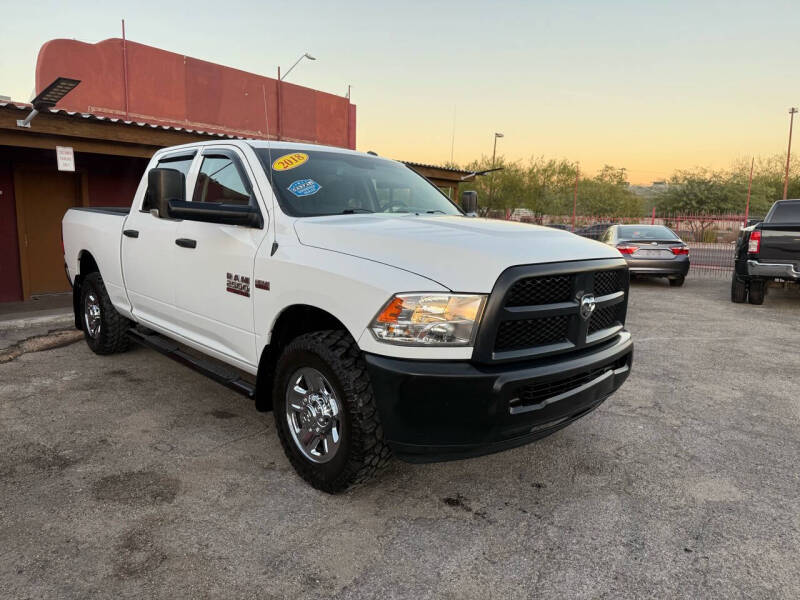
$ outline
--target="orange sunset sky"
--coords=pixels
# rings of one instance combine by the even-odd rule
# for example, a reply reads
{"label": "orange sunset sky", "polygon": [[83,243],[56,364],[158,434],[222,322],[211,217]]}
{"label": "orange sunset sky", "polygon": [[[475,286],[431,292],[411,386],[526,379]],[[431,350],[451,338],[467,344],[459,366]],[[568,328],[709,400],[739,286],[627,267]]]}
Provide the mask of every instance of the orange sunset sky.
{"label": "orange sunset sky", "polygon": [[413,2],[193,2],[190,15],[184,3],[96,3],[80,0],[69,3],[39,2],[35,11],[5,0],[4,18],[0,23],[0,93],[18,100],[30,100],[37,49],[48,39],[63,37],[92,42],[120,35],[120,18],[126,18],[129,39],[245,70],[274,76],[278,64],[285,69],[305,51],[319,60],[302,62],[289,76],[292,82],[343,95],[351,83],[353,102],[358,105],[358,148],[405,160],[443,164],[452,158],[462,164],[491,153],[494,131],[504,132],[497,151],[512,160],[537,155],[578,161],[585,173],[609,164],[627,168],[632,184],[667,178],[674,170],[693,166],[726,167],[737,158],[786,152],[789,107],[800,103],[798,7],[788,2],[733,3],[729,2]]}

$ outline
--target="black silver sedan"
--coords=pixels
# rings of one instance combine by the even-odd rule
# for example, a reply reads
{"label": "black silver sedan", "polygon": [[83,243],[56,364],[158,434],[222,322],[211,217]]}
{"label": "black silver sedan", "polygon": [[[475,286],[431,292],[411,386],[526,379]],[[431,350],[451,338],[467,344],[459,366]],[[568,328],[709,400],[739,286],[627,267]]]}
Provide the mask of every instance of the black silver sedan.
{"label": "black silver sedan", "polygon": [[689,249],[679,236],[667,227],[659,225],[612,225],[600,240],[617,248],[626,260],[632,276],[653,277],[667,277],[671,286],[682,286],[690,267]]}

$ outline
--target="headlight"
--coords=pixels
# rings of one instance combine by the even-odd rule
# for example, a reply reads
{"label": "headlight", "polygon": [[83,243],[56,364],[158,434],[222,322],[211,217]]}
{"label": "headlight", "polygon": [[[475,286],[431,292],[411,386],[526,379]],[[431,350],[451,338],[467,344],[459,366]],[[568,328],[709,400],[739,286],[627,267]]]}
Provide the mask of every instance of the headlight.
{"label": "headlight", "polygon": [[440,345],[453,346],[467,346],[472,344],[483,310],[486,299],[486,295],[446,294],[432,293],[430,294],[399,294],[394,296],[377,315],[370,326],[373,335],[380,341],[397,344],[432,346]]}

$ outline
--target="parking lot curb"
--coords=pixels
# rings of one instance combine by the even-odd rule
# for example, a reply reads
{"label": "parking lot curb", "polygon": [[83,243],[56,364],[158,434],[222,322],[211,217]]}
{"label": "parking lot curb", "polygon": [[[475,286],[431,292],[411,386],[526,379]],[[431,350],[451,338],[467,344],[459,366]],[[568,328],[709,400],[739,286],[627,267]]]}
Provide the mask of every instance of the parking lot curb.
{"label": "parking lot curb", "polygon": [[0,331],[6,330],[19,329],[34,327],[68,326],[74,324],[74,317],[72,313],[65,311],[61,313],[38,316],[22,316],[17,318],[5,319],[0,319]]}

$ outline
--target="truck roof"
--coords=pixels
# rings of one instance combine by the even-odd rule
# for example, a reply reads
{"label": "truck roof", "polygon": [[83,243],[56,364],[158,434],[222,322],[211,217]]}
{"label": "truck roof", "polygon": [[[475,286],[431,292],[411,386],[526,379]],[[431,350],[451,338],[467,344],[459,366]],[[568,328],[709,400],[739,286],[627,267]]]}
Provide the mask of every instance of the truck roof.
{"label": "truck roof", "polygon": [[242,147],[248,146],[254,149],[260,149],[308,151],[314,151],[333,152],[363,156],[368,156],[394,162],[392,159],[376,155],[340,147],[280,140],[257,140],[253,139],[243,140],[224,139],[226,140],[213,140],[198,142],[194,142],[177,146],[173,146],[159,150],[159,153],[170,152],[176,150],[201,147],[212,145],[224,145]]}

